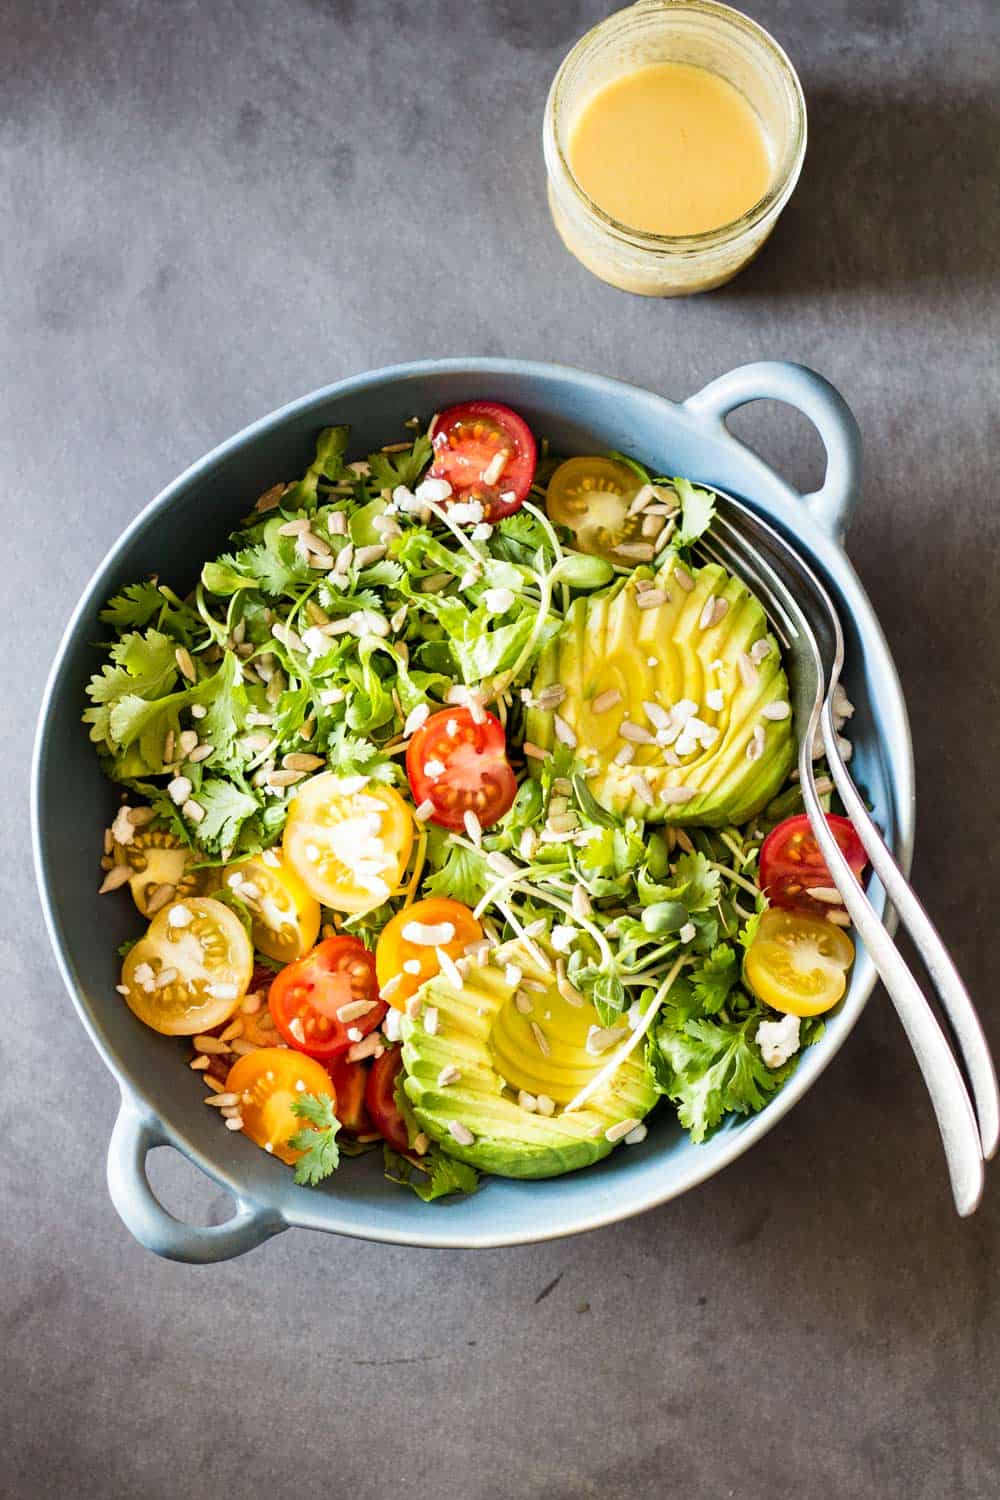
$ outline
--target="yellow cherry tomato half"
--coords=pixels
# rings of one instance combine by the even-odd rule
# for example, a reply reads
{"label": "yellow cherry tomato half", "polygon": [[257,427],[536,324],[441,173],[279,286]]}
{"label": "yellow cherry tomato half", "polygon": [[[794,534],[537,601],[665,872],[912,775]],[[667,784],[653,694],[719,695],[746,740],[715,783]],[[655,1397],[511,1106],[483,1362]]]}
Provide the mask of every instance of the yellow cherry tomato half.
{"label": "yellow cherry tomato half", "polygon": [[278,963],[286,964],[299,958],[313,947],[319,932],[321,915],[319,903],[285,859],[274,849],[229,866],[224,871],[224,883],[248,907],[252,920],[252,935],[255,948]]}
{"label": "yellow cherry tomato half", "polygon": [[847,973],[855,957],[854,944],[842,929],[824,920],[790,910],[770,908],[763,915],[756,935],[746,955],[744,966],[746,982],[764,1003],[779,1011],[800,1016],[813,1016],[829,1010],[839,1002],[845,992]]}
{"label": "yellow cherry tomato half", "polygon": [[397,1009],[404,1010],[407,1002],[422,984],[440,972],[439,950],[454,960],[463,956],[466,946],[482,938],[482,928],[468,907],[450,898],[436,897],[418,901],[395,914],[382,930],[377,942],[375,960],[381,998]]}
{"label": "yellow cherry tomato half", "polygon": [[403,798],[392,787],[330,772],[321,774],[300,785],[290,805],[283,838],[283,855],[308,890],[320,903],[337,911],[354,914],[379,906],[398,887],[409,857],[414,829],[412,813]]}
{"label": "yellow cherry tomato half", "polygon": [[121,981],[126,1002],[137,1017],[157,1032],[170,1035],[195,1035],[224,1023],[234,1012],[248,989],[253,969],[253,948],[242,924],[234,911],[212,898],[192,897],[171,904],[156,914],[143,937],[133,947],[124,960]]}
{"label": "yellow cherry tomato half", "polygon": [[629,506],[642,486],[642,480],[634,470],[619,460],[594,456],[569,459],[558,467],[549,482],[546,498],[546,508],[550,519],[572,531],[578,550],[620,563],[636,560],[618,552],[620,544],[644,541],[643,532],[644,514],[628,517]]}
{"label": "yellow cherry tomato half", "polygon": [[292,1104],[303,1094],[330,1095],[336,1112],[336,1093],[329,1074],[319,1062],[292,1049],[268,1048],[240,1057],[230,1070],[226,1080],[226,1091],[240,1096],[240,1113],[243,1121],[242,1132],[258,1146],[289,1164],[294,1164],[302,1154],[288,1145],[291,1138],[308,1125],[293,1113]]}

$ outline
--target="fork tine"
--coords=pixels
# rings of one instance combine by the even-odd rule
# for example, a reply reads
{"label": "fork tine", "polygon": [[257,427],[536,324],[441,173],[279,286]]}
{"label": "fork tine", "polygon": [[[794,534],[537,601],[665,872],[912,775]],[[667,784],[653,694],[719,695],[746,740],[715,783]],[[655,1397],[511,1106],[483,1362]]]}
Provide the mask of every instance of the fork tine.
{"label": "fork tine", "polygon": [[721,516],[717,514],[712,527],[725,527],[728,535],[720,535],[718,529],[699,540],[698,549],[702,554],[742,579],[759,599],[782,646],[787,650],[800,633],[779,602],[773,587],[761,576],[760,561],[751,550],[745,538]]}

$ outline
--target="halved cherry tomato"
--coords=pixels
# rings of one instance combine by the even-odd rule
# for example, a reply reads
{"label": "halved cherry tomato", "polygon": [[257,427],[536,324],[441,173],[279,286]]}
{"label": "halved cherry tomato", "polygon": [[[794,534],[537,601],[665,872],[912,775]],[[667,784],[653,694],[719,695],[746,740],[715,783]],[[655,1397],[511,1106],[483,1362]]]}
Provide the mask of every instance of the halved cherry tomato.
{"label": "halved cherry tomato", "polygon": [[[762,844],[759,860],[760,884],[772,904],[783,908],[800,910],[822,917],[830,910],[831,904],[808,894],[811,889],[835,890],[833,882],[805,813],[785,819],[773,829]],[[867,862],[865,851],[849,819],[828,813],[826,822],[856,877],[860,878]]]}
{"label": "halved cherry tomato", "polygon": [[498,719],[487,713],[481,723],[476,723],[467,707],[458,707],[433,714],[411,738],[406,755],[407,776],[417,805],[429,800],[433,806],[431,821],[446,828],[461,829],[466,811],[473,811],[484,829],[499,820],[512,805],[517,791],[516,779],[507,758],[504,730]]}
{"label": "halved cherry tomato", "polygon": [[281,1048],[265,1048],[239,1058],[230,1070],[226,1080],[226,1091],[240,1096],[240,1111],[243,1123],[242,1132],[258,1146],[289,1164],[296,1162],[302,1153],[288,1146],[289,1140],[309,1124],[292,1113],[292,1104],[304,1093],[330,1096],[337,1112],[338,1100],[330,1076],[320,1063],[293,1050]]}
{"label": "halved cherry tomato", "polygon": [[283,855],[304,885],[319,902],[337,911],[357,914],[382,904],[399,884],[409,856],[413,835],[413,818],[405,801],[394,788],[376,783],[359,785],[359,778],[344,778],[330,771],[311,778],[297,789],[289,808],[283,836]]}
{"label": "halved cherry tomato", "polygon": [[193,1035],[205,1032],[227,1020],[235,1012],[247,990],[253,967],[253,948],[240,920],[230,908],[213,898],[189,897],[165,907],[154,916],[144,936],[131,948],[124,961],[121,975],[125,1001],[137,1017],[153,1029],[166,1035]]}
{"label": "halved cherry tomato", "polygon": [[336,1093],[337,1117],[343,1128],[355,1134],[363,1133],[370,1124],[364,1105],[367,1077],[367,1070],[362,1062],[349,1062],[344,1058],[335,1058],[326,1065]]}
{"label": "halved cherry tomato", "polygon": [[319,933],[321,916],[319,904],[290,865],[276,849],[267,851],[226,867],[223,873],[224,884],[248,907],[252,921],[252,937],[256,949],[280,963],[288,963],[301,956],[313,946]]}
{"label": "halved cherry tomato", "polygon": [[380,1057],[376,1058],[368,1074],[365,1096],[366,1108],[374,1126],[394,1150],[404,1153],[409,1151],[409,1138],[406,1124],[396,1102],[395,1090],[396,1080],[402,1066],[402,1056],[400,1047],[386,1049]]}
{"label": "halved cherry tomato", "polygon": [[[284,968],[272,982],[268,999],[269,1009],[279,1033],[289,1046],[325,1062],[345,1052],[359,1036],[350,1037],[350,1030],[365,1035],[381,1023],[388,1007],[379,999],[374,956],[358,939],[344,935],[324,940],[307,955]],[[363,1013],[355,1013],[355,1006],[369,1005]]]}
{"label": "halved cherry tomato", "polygon": [[[450,898],[434,897],[418,901],[396,913],[381,931],[376,945],[376,968],[379,984],[391,1006],[404,1011],[407,1001],[425,981],[439,973],[441,967],[437,955],[439,949],[455,960],[463,955],[465,947],[483,936],[482,928],[467,906]],[[427,929],[440,928],[442,935],[450,929],[451,937],[444,936],[440,943],[416,943],[406,936],[413,923]]]}
{"label": "halved cherry tomato", "polygon": [[639,543],[643,538],[642,529],[645,517],[642,513],[629,517],[629,507],[642,485],[641,477],[623,461],[600,456],[570,458],[562,463],[549,480],[546,495],[546,509],[550,519],[573,532],[575,546],[581,551],[619,563],[636,561],[617,550],[622,543]]}
{"label": "halved cherry tomato", "polygon": [[428,475],[447,480],[451,485],[454,499],[464,502],[478,500],[483,506],[485,519],[492,523],[517,511],[527,497],[534,477],[537,452],[534,437],[522,418],[506,406],[494,402],[476,401],[449,408],[439,416],[432,441],[434,459]]}
{"label": "halved cherry tomato", "polygon": [[804,1016],[816,1015],[831,1009],[843,996],[846,986],[846,975],[854,959],[854,946],[847,934],[839,927],[809,915],[772,907],[763,914],[756,934],[747,952],[744,964],[746,980],[754,992],[764,1003],[781,1012]]}

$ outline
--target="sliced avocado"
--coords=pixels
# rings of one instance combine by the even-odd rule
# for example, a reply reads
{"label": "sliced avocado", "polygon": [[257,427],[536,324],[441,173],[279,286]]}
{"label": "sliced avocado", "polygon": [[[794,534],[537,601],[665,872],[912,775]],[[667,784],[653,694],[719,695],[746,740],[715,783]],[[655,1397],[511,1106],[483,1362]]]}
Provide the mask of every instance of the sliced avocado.
{"label": "sliced avocado", "polygon": [[[744,823],[760,811],[783,785],[796,755],[786,679],[777,642],[768,632],[765,611],[743,583],[713,563],[692,571],[677,563],[663,567],[656,578],[633,576],[600,593],[576,599],[559,634],[542,655],[533,687],[534,694],[557,682],[566,690],[557,712],[576,738],[579,756],[592,766],[589,789],[604,808],[654,821],[712,826]],[[545,749],[554,745],[554,712],[531,708],[526,717],[526,738]],[[651,743],[637,743],[621,736],[622,723],[636,725],[654,737]],[[639,608],[643,593],[654,589],[667,597],[650,608]],[[678,727],[686,712],[702,737],[697,741]],[[635,750],[630,763],[618,764],[614,758],[628,744]]]}
{"label": "sliced avocado", "polygon": [[[606,1065],[613,1052],[594,1057],[584,1047],[590,1027],[601,1023],[592,1005],[571,1006],[558,992],[553,978],[519,951],[517,960],[529,982],[544,985],[544,990],[517,990],[507,982],[504,971],[488,965],[469,972],[460,991],[439,975],[422,986],[420,1016],[403,1020],[403,1088],[421,1128],[449,1154],[487,1172],[521,1179],[557,1176],[598,1161],[614,1148],[605,1131],[619,1123],[642,1119],[657,1099],[647,1075],[641,1044],[579,1109],[566,1114],[564,1107]],[[519,1103],[521,1091],[544,1103],[556,1106],[550,1115]],[[448,1127],[454,1122],[472,1135],[472,1142],[457,1141]],[[518,993],[532,1005],[531,1014],[523,1014],[515,998]],[[454,1082],[441,1081],[447,1068],[459,1070]],[[532,1022],[542,1030],[543,1045],[539,1044]],[[426,1026],[430,1012],[436,1012],[429,1032]]]}

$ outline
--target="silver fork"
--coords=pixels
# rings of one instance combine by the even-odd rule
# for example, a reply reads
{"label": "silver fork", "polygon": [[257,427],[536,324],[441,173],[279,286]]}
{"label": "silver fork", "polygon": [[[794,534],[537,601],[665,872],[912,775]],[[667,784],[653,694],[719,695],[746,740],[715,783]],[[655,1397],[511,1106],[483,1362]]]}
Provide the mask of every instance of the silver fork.
{"label": "silver fork", "polygon": [[[716,492],[719,502],[712,528],[698,546],[706,556],[743,578],[762,603],[787,656],[799,750],[798,768],[806,813],[837,890],[895,1006],[928,1087],[945,1150],[956,1207],[962,1217],[974,1212],[984,1184],[984,1159],[995,1152],[1000,1125],[1000,1104],[992,1059],[970,997],[930,920],[889,852],[854,785],[838,747],[832,715],[832,696],[843,661],[843,638],[836,612],[822,584],[780,534],[734,498]],[[942,1005],[952,1023],[973,1084],[979,1115],[979,1126],[960,1069],[921,988],[879,918],[829,830],[815,787],[811,745],[820,731],[834,781],[874,868],[922,957]]]}

